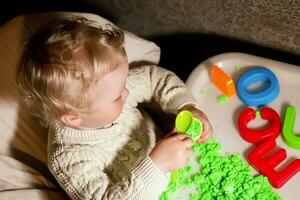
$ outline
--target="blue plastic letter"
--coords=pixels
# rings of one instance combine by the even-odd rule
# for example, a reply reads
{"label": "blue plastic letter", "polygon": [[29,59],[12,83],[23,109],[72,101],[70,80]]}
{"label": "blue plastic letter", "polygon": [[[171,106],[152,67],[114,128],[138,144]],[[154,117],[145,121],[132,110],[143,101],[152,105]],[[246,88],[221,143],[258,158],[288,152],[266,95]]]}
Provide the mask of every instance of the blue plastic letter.
{"label": "blue plastic letter", "polygon": [[[277,79],[273,72],[268,69],[264,67],[257,67],[241,75],[237,82],[237,89],[240,100],[246,105],[249,106],[262,106],[266,105],[272,101],[278,96],[279,92],[279,84]],[[268,83],[268,87],[263,89],[262,91],[256,92],[249,92],[247,89],[248,86],[258,81],[264,81]]]}

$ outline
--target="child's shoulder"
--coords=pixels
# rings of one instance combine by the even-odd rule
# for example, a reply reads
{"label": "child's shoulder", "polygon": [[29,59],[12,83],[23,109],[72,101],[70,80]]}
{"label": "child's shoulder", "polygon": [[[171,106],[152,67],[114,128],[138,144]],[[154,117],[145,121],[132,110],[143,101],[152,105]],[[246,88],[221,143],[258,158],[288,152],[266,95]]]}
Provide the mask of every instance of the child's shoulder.
{"label": "child's shoulder", "polygon": [[141,65],[133,64],[129,66],[129,75],[133,75],[143,73],[153,65],[145,64]]}
{"label": "child's shoulder", "polygon": [[166,69],[154,64],[148,63],[144,63],[146,64],[130,64],[129,69],[128,76],[131,77],[143,76],[148,75],[152,75],[150,74],[154,72],[152,71],[159,71],[163,70],[164,71],[168,71]]}

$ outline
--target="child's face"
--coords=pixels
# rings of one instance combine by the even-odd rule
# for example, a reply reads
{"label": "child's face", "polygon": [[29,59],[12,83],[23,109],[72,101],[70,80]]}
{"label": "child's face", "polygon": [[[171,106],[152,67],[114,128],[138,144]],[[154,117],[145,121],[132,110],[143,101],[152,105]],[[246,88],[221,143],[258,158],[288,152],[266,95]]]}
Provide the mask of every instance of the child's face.
{"label": "child's face", "polygon": [[127,59],[125,59],[118,63],[116,68],[112,71],[104,75],[96,84],[92,91],[93,94],[91,94],[93,101],[91,108],[91,112],[80,117],[80,122],[81,122],[77,128],[84,129],[91,129],[100,128],[110,124],[119,116],[121,112],[126,99],[128,95],[128,91],[126,87],[126,81],[128,74],[128,63]]}

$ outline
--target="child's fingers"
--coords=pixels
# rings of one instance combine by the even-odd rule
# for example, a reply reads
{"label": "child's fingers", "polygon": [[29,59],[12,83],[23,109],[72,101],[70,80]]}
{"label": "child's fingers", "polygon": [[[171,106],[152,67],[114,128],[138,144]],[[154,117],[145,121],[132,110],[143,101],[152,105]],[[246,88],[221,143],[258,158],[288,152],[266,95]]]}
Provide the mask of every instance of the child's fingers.
{"label": "child's fingers", "polygon": [[189,158],[193,155],[193,151],[190,149],[186,149],[185,151],[187,158]]}
{"label": "child's fingers", "polygon": [[208,140],[211,136],[211,132],[209,131],[205,131],[201,136],[198,141],[198,143],[202,143]]}
{"label": "child's fingers", "polygon": [[164,137],[167,138],[177,135],[176,129],[175,128]]}
{"label": "child's fingers", "polygon": [[184,148],[188,148],[192,146],[193,144],[193,140],[189,138],[187,138],[183,140],[183,142]]}
{"label": "child's fingers", "polygon": [[177,132],[177,130],[174,126],[173,129],[172,128],[171,132]]}
{"label": "child's fingers", "polygon": [[198,141],[198,143],[204,143],[207,139],[208,138],[200,137]]}
{"label": "child's fingers", "polygon": [[185,134],[178,134],[175,136],[173,137],[180,140],[183,140],[189,137]]}

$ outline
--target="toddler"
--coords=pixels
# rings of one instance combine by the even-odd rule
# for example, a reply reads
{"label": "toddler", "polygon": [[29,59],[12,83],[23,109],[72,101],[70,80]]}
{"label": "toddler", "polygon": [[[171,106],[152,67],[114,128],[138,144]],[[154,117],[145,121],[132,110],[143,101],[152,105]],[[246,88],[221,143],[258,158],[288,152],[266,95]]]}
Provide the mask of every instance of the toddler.
{"label": "toddler", "polygon": [[48,128],[48,167],[60,185],[72,199],[139,199],[144,200],[157,198],[168,180],[166,174],[185,165],[192,154],[191,146],[193,141],[184,134],[177,134],[175,128],[162,139],[156,143],[156,130],[155,125],[148,114],[137,106],[142,103],[157,102],[164,112],[176,114],[181,110],[189,110],[204,124],[204,132],[198,142],[203,142],[209,138],[212,133],[212,128],[205,114],[196,108],[196,102],[181,80],[173,73],[157,66],[147,65],[129,68],[127,57],[123,46],[124,36],[122,32],[111,25],[101,26],[84,18],[72,18],[53,21],[44,26],[25,44],[16,75],[18,88],[32,115],[38,117],[43,125]]}

